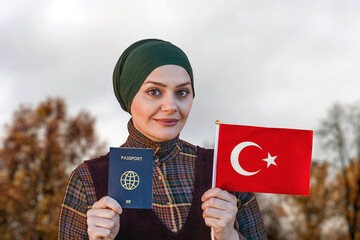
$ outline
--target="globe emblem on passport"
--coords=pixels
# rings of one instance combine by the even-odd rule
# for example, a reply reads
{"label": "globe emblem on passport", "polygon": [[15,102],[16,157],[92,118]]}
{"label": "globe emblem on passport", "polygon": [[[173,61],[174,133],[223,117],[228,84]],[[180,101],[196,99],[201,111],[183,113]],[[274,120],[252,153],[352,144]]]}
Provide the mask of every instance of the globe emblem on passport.
{"label": "globe emblem on passport", "polygon": [[127,171],[123,173],[120,178],[120,182],[123,188],[124,188],[127,190],[133,190],[139,185],[140,179],[139,175],[136,172],[132,171]]}

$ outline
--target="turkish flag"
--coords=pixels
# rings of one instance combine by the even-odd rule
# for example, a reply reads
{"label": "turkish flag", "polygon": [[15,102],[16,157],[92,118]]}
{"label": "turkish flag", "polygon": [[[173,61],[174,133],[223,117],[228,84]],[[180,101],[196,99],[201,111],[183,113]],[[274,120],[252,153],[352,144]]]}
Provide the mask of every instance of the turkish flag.
{"label": "turkish flag", "polygon": [[311,160],[313,131],[278,128],[273,128],[220,124],[219,127],[217,147],[215,147],[216,163],[216,182],[215,186],[225,190],[233,191],[270,193],[304,195],[309,195]]}

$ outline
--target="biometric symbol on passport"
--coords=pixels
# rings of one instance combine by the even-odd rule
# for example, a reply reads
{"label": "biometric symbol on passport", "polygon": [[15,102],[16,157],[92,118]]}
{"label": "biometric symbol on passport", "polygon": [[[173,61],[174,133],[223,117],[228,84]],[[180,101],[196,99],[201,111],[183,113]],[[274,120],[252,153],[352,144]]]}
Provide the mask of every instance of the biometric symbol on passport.
{"label": "biometric symbol on passport", "polygon": [[132,171],[127,171],[123,173],[120,178],[120,182],[122,187],[127,190],[133,190],[139,185],[140,179],[139,175],[136,172]]}

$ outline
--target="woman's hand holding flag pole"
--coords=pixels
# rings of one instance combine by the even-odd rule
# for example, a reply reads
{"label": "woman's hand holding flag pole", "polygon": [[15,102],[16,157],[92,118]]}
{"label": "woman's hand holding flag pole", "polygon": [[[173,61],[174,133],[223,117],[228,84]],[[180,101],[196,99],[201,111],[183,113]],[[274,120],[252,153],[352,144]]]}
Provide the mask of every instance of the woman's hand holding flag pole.
{"label": "woman's hand holding flag pole", "polygon": [[[309,130],[304,130],[280,128],[269,128],[237,125],[223,124],[217,119],[216,124],[213,165],[212,190],[221,192],[225,197],[225,191],[254,192],[283,194],[304,195],[309,195],[310,183],[311,156],[312,152],[313,131]],[[227,206],[226,210],[231,213],[230,209],[232,209],[231,198],[222,197],[223,204]],[[211,231],[211,240],[215,239],[214,228],[212,224]],[[228,226],[233,224],[232,219],[225,220]],[[205,197],[210,190],[205,193],[203,197]],[[226,236],[230,236],[228,230]],[[204,202],[203,206],[208,207]],[[235,219],[237,208],[234,215]],[[218,219],[223,220],[220,216]],[[234,236],[232,231],[231,236]]]}

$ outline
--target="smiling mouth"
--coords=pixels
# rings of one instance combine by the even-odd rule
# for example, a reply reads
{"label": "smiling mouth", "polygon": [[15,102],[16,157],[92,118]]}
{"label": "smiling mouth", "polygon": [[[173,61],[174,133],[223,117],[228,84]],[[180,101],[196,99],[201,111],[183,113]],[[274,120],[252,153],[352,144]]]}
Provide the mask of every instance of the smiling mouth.
{"label": "smiling mouth", "polygon": [[173,118],[169,119],[155,119],[156,122],[164,126],[173,126],[177,124],[179,120],[175,119],[171,119]]}

